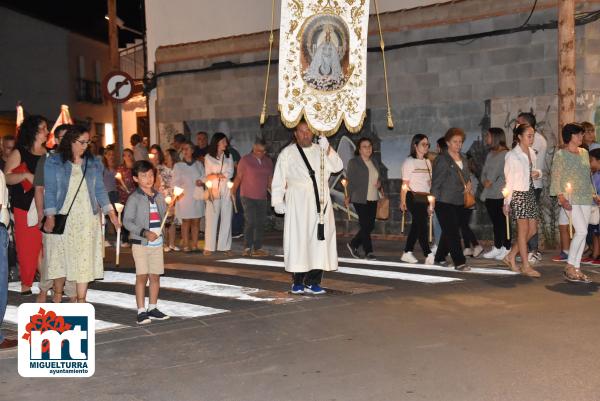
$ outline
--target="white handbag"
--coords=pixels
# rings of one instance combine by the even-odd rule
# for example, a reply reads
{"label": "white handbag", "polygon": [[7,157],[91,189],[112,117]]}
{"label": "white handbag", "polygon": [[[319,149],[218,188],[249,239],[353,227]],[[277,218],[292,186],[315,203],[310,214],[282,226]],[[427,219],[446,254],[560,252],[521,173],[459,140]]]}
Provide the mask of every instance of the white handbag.
{"label": "white handbag", "polygon": [[600,208],[596,205],[592,205],[590,217],[589,222],[590,225],[598,225],[600,222]]}
{"label": "white handbag", "polygon": [[27,223],[28,227],[32,227],[37,226],[39,222],[38,220],[38,216],[37,209],[35,204],[35,200],[32,200],[30,207],[27,214]]}

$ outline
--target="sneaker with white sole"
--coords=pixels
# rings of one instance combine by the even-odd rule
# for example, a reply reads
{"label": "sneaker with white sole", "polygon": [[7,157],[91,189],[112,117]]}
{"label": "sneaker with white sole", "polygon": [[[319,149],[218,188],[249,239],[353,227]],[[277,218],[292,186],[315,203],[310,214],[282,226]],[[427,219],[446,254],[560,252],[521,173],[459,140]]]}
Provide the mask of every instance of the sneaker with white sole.
{"label": "sneaker with white sole", "polygon": [[353,258],[360,259],[360,254],[358,248],[354,248],[349,244],[351,243],[347,243],[347,247],[350,253]]}
{"label": "sneaker with white sole", "polygon": [[469,256],[473,256],[473,249],[469,248],[464,248],[463,253],[463,254],[465,257]]}
{"label": "sneaker with white sole", "polygon": [[504,247],[503,246],[500,250],[499,254],[494,258],[497,260],[502,260],[509,254],[510,250]]}
{"label": "sneaker with white sole", "polygon": [[501,248],[499,248],[493,247],[490,251],[486,252],[482,255],[484,259],[495,259],[501,252]]}
{"label": "sneaker with white sole", "polygon": [[305,292],[305,288],[303,284],[293,284],[291,289],[291,293],[294,294],[304,294]]}
{"label": "sneaker with white sole", "polygon": [[427,265],[434,265],[435,263],[435,255],[432,251],[426,258],[424,264]]}
{"label": "sneaker with white sole", "polygon": [[528,255],[528,261],[530,265],[536,264],[538,261],[538,260],[535,256],[534,252],[529,252]]}
{"label": "sneaker with white sole", "polygon": [[473,252],[472,257],[477,258],[480,256],[483,251],[483,247],[481,245],[477,245],[473,248]]}
{"label": "sneaker with white sole", "polygon": [[326,294],[326,291],[318,284],[312,284],[314,285],[306,286],[305,287],[304,291],[309,294],[319,295]]}
{"label": "sneaker with white sole", "polygon": [[112,247],[112,244],[107,240],[105,240],[104,243],[104,247]]}
{"label": "sneaker with white sole", "polygon": [[143,325],[151,323],[151,320],[147,312],[141,312],[137,314],[137,324],[139,325]]}
{"label": "sneaker with white sole", "polygon": [[147,313],[148,317],[152,320],[166,320],[170,318],[171,317],[163,313],[157,308],[153,308],[153,309],[147,311]]}
{"label": "sneaker with white sole", "polygon": [[418,263],[418,259],[413,255],[413,252],[409,252],[404,252],[401,258],[401,261],[408,263]]}

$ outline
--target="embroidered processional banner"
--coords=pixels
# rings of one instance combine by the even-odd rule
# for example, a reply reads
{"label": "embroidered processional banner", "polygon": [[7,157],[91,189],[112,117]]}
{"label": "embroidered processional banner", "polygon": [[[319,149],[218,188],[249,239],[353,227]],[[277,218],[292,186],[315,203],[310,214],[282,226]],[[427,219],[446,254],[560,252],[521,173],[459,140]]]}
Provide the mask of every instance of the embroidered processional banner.
{"label": "embroidered processional banner", "polygon": [[279,62],[279,109],[283,123],[289,128],[295,127],[303,116],[312,130],[327,135],[335,134],[343,121],[349,132],[359,132],[366,115],[366,85],[367,45],[369,10],[369,0],[282,0],[281,15]]}

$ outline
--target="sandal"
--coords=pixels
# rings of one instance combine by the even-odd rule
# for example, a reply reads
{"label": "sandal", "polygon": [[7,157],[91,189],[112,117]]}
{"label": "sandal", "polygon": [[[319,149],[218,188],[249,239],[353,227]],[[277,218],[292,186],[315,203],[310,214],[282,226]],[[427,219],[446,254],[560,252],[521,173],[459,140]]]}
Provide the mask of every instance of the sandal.
{"label": "sandal", "polygon": [[529,266],[522,268],[521,269],[521,274],[525,276],[535,278],[539,278],[541,277],[541,273],[534,269]]}
{"label": "sandal", "polygon": [[568,265],[564,270],[563,275],[566,281],[573,283],[577,283],[588,284],[592,282],[586,275],[582,273],[580,269],[576,268],[573,266]]}
{"label": "sandal", "polygon": [[61,303],[62,301],[63,292],[60,292],[54,291],[53,299],[53,303]]}
{"label": "sandal", "polygon": [[521,272],[520,268],[515,264],[514,264],[506,257],[505,256],[502,260],[502,261],[511,271],[519,273]]}

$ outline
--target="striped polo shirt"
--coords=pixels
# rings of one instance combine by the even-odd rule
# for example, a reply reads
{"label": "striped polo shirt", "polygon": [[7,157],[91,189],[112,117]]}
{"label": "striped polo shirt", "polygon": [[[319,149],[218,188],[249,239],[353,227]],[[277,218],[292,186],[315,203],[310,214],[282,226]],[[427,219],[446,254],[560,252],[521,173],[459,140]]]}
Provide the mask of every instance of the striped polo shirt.
{"label": "striped polo shirt", "polygon": [[148,197],[149,205],[149,230],[157,234],[158,238],[154,241],[148,242],[147,246],[154,247],[163,245],[163,238],[161,234],[160,225],[161,227],[161,221],[160,216],[157,205],[155,201],[154,197]]}

